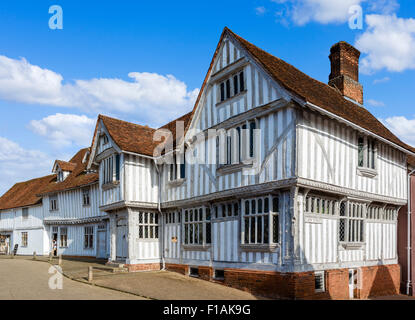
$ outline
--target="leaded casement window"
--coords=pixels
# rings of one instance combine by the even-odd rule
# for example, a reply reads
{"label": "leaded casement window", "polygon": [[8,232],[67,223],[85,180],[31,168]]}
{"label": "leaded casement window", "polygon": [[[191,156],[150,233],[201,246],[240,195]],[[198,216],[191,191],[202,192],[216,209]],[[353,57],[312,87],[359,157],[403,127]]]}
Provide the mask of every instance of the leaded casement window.
{"label": "leaded casement window", "polygon": [[212,208],[214,216],[212,217],[215,219],[221,219],[237,217],[240,215],[240,201],[234,201],[232,202],[222,203],[213,205]]}
{"label": "leaded casement window", "polygon": [[102,165],[103,170],[102,171],[102,178],[103,184],[107,184],[119,181],[120,179],[120,157],[119,153],[114,155],[110,156],[103,160],[101,165]]}
{"label": "leaded casement window", "polygon": [[386,208],[383,213],[384,213],[383,218],[383,220],[390,221],[396,221],[398,216],[398,212],[396,208]]}
{"label": "leaded casement window", "polygon": [[362,137],[362,136],[358,138],[358,166],[362,168],[367,168],[375,170],[377,168],[376,164],[377,156],[377,146],[375,140],[371,138],[367,137]]}
{"label": "leaded casement window", "polygon": [[169,212],[165,214],[165,224],[176,224],[180,223],[180,216],[181,216],[180,212]]}
{"label": "leaded casement window", "polygon": [[241,228],[242,232],[241,243],[247,245],[251,244],[270,245],[279,243],[279,196],[265,196],[256,198],[242,200],[242,224]]}
{"label": "leaded casement window", "polygon": [[109,143],[109,140],[107,135],[105,134],[101,136],[102,145],[104,146]]}
{"label": "leaded casement window", "polygon": [[54,195],[49,197],[49,210],[52,211],[57,211],[58,209],[58,199],[57,195]]}
{"label": "leaded casement window", "polygon": [[93,226],[86,226],[88,227],[84,227],[84,248],[87,249],[91,249],[95,246],[93,244],[94,234],[94,230]]}
{"label": "leaded casement window", "polygon": [[28,232],[22,232],[21,235],[21,246],[23,247],[27,247],[28,245]]}
{"label": "leaded casement window", "polygon": [[245,91],[245,82],[244,71],[240,71],[232,75],[228,78],[222,81],[219,85],[219,102],[222,102]]}
{"label": "leaded casement window", "polygon": [[89,206],[90,204],[90,188],[85,188],[83,189],[82,190],[82,196],[83,206]]}
{"label": "leaded casement window", "polygon": [[61,227],[59,231],[60,231],[60,247],[62,248],[66,248],[68,243],[68,231],[67,227]]}
{"label": "leaded casement window", "polygon": [[203,246],[211,244],[211,213],[209,207],[200,207],[198,208],[187,209],[183,210],[183,237],[182,237],[184,245],[196,245]]}
{"label": "leaded casement window", "polygon": [[366,213],[366,206],[365,204],[349,202],[340,202],[339,236],[339,241],[347,243],[360,243],[364,242],[364,221]]}
{"label": "leaded casement window", "polygon": [[367,220],[383,220],[383,208],[379,206],[372,206],[372,205],[368,207],[366,217]]}
{"label": "leaded casement window", "polygon": [[246,160],[254,158],[256,142],[255,131],[257,127],[256,120],[250,120],[238,126],[231,128],[228,131],[220,130],[216,139],[216,159],[218,164],[225,165],[238,164]]}
{"label": "leaded casement window", "polygon": [[29,209],[27,208],[23,208],[22,211],[22,218],[23,220],[27,220],[29,217]]}
{"label": "leaded casement window", "polygon": [[320,214],[335,215],[336,213],[336,201],[331,199],[324,198],[317,196],[309,195],[306,197],[305,208],[305,212],[307,213],[316,214]]}
{"label": "leaded casement window", "polygon": [[138,219],[138,238],[141,240],[155,240],[159,238],[159,214],[154,212],[139,212]]}

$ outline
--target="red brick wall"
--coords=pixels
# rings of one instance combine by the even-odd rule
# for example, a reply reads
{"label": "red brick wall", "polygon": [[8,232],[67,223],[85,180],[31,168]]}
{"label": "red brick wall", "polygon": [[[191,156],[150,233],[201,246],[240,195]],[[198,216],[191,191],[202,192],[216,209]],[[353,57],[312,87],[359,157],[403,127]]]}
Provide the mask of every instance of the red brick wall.
{"label": "red brick wall", "polygon": [[143,271],[156,271],[161,270],[161,264],[159,263],[154,263],[150,264],[144,264],[124,265],[124,267],[128,268],[129,273],[130,272]]}
{"label": "red brick wall", "polygon": [[[314,272],[283,273],[268,271],[261,271],[241,269],[224,269],[225,279],[219,282],[227,286],[246,291],[251,293],[259,297],[266,297],[280,299],[321,299],[344,300],[349,299],[349,292],[348,277],[349,269],[341,269],[327,270],[325,273],[325,292],[319,293],[315,293],[315,279]],[[399,265],[391,265],[387,266],[382,266],[364,267],[359,269],[361,273],[361,287],[355,290],[355,298],[365,299],[370,296],[392,295],[399,293],[400,273],[400,269]],[[200,266],[199,269],[199,275],[201,279],[218,282],[213,279],[213,268]],[[167,270],[178,272],[184,274],[188,274],[189,267],[185,265],[166,264]]]}

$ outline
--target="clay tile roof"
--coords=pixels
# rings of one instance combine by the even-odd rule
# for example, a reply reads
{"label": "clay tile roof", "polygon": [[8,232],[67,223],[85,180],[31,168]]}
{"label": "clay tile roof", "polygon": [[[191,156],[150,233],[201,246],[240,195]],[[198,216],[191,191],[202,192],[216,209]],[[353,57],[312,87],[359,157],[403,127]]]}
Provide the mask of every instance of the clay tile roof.
{"label": "clay tile roof", "polygon": [[67,171],[71,172],[76,168],[76,164],[74,163],[64,161],[60,160],[56,160],[56,162],[63,171]]}
{"label": "clay tile roof", "polygon": [[145,155],[152,156],[154,148],[161,142],[153,141],[153,136],[155,129],[149,127],[136,124],[105,116],[99,114],[99,119],[102,120],[112,139],[118,146],[121,150]]}
{"label": "clay tile roof", "polygon": [[56,175],[49,175],[44,177],[38,178],[23,182],[17,183],[3,195],[0,199],[0,210],[4,210],[9,209],[29,206],[36,205],[41,203],[41,197],[37,195],[40,191],[44,190],[48,185],[53,184],[56,179]]}
{"label": "clay tile roof", "polygon": [[67,176],[65,180],[61,182],[55,182],[49,185],[40,192],[39,194],[53,193],[71,189],[88,185],[98,182],[99,176],[97,173],[87,173],[86,167],[87,165],[87,159],[83,163],[82,161],[85,157],[86,153],[89,152],[89,148],[84,148],[77,152],[74,156],[69,162],[75,166],[71,173]]}
{"label": "clay tile roof", "polygon": [[347,100],[334,88],[310,77],[291,65],[259,48],[237,35],[227,28],[223,31],[228,32],[239,41],[242,45],[255,59],[275,80],[290,92],[309,102],[351,122],[411,152],[415,152],[414,148],[404,143],[389,130],[375,117],[366,109],[352,102]]}
{"label": "clay tile roof", "polygon": [[[174,143],[178,142],[182,138],[186,128],[187,128],[191,120],[192,114],[192,112],[190,112],[186,114],[175,120],[174,120],[163,126],[159,129],[166,129],[170,131],[173,135],[173,139]],[[179,122],[183,122],[183,132],[178,132],[182,136],[177,136],[176,127],[176,126]],[[180,127],[179,126],[179,131],[180,131]]]}

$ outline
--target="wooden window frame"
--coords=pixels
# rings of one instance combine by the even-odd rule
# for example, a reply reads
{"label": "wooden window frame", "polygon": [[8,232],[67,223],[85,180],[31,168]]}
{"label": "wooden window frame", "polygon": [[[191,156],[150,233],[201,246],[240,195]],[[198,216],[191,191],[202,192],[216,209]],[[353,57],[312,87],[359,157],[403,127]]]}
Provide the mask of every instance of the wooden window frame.
{"label": "wooden window frame", "polygon": [[60,227],[59,230],[59,247],[62,248],[67,248],[68,246],[68,228],[66,227]]}
{"label": "wooden window frame", "polygon": [[85,226],[84,229],[84,249],[93,249],[94,247],[94,227],[92,226]]}
{"label": "wooden window frame", "polygon": [[21,246],[26,248],[27,246],[28,248],[28,232],[21,232],[21,242],[22,242]]}
{"label": "wooden window frame", "polygon": [[[350,201],[343,201],[339,205],[345,204],[345,212],[343,215],[340,211],[339,222],[339,242],[343,244],[352,244],[361,245],[365,243],[365,222],[366,218],[367,206],[365,203],[354,202]],[[343,220],[343,236],[342,238],[340,225],[342,224]]]}
{"label": "wooden window frame", "polygon": [[207,247],[211,245],[212,239],[212,221],[211,208],[206,206],[201,207],[189,208],[182,210],[182,242],[183,246],[192,247]]}
{"label": "wooden window frame", "polygon": [[82,199],[83,207],[87,207],[91,205],[90,200],[90,189],[89,187],[87,188],[83,188],[82,191]]}
{"label": "wooden window frame", "polygon": [[29,208],[22,208],[22,220],[28,220],[29,218]]}
{"label": "wooden window frame", "polygon": [[[281,240],[280,232],[281,228],[280,215],[281,208],[280,207],[280,199],[279,195],[268,195],[266,196],[258,197],[241,200],[241,246],[275,246],[279,244]],[[274,232],[274,220],[277,220],[278,231]],[[262,227],[258,228],[258,222],[261,221],[260,226]],[[265,204],[268,203],[268,211],[267,209]],[[277,205],[273,202],[277,200]],[[253,224],[255,229],[253,234]],[[261,233],[258,233],[259,229],[261,229]],[[275,210],[277,206],[278,211]]]}
{"label": "wooden window frame", "polygon": [[59,210],[58,201],[58,196],[56,195],[52,195],[54,196],[49,196],[49,211],[57,211]]}
{"label": "wooden window frame", "polygon": [[137,238],[141,241],[155,241],[159,240],[160,236],[160,218],[159,213],[155,212],[146,212],[140,211],[138,214],[138,224],[137,222],[138,230],[138,234]]}

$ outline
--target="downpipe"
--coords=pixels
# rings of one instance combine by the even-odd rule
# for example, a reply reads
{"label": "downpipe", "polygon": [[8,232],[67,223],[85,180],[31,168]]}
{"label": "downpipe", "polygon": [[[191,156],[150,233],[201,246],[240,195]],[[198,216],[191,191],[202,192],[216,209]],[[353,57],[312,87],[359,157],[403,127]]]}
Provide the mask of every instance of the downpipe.
{"label": "downpipe", "polygon": [[411,192],[411,176],[415,173],[415,169],[408,174],[408,200],[407,227],[407,275],[406,294],[409,295],[410,293],[412,279],[411,281],[411,249],[412,251],[411,244]]}
{"label": "downpipe", "polygon": [[166,270],[165,265],[165,258],[164,237],[164,221],[161,209],[161,174],[160,169],[155,160],[156,171],[157,169],[158,183],[158,200],[157,207],[160,214],[160,220],[159,218],[160,223],[159,225],[161,226],[159,230],[161,241],[161,249],[162,269],[160,270],[164,271]]}

